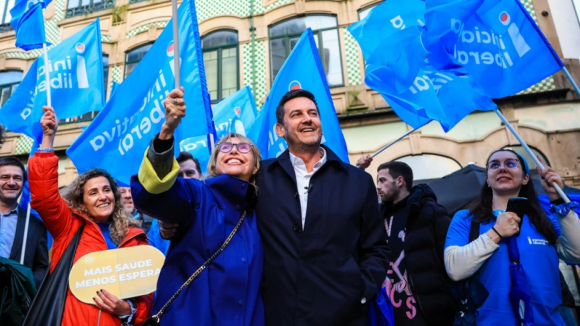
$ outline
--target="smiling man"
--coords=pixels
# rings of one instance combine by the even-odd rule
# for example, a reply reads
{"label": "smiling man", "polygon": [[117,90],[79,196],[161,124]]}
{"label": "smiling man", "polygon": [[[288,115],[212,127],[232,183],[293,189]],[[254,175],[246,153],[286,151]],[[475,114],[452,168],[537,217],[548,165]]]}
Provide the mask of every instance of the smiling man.
{"label": "smiling man", "polygon": [[[293,325],[366,326],[367,303],[374,299],[387,274],[389,249],[385,240],[386,234],[382,225],[374,184],[370,175],[340,160],[332,150],[321,144],[323,130],[316,101],[312,93],[305,90],[292,90],[282,98],[276,112],[277,121],[276,130],[278,136],[284,137],[289,148],[277,158],[262,161],[256,179],[258,198],[255,209],[264,251],[264,265],[262,281],[262,294],[266,320],[266,325],[278,326]],[[149,153],[156,170],[169,170],[171,161],[162,160],[161,141],[154,139]],[[181,108],[178,116],[185,116],[185,108]],[[171,234],[162,232],[167,239]],[[167,110],[166,115],[175,114]],[[172,147],[173,138],[169,142]]]}
{"label": "smiling man", "polygon": [[287,141],[288,149],[277,158],[263,161],[257,178],[258,194],[257,214],[259,228],[264,246],[263,297],[267,325],[367,325],[366,315],[367,303],[374,299],[386,275],[389,252],[379,211],[374,184],[370,175],[340,160],[332,150],[321,143],[323,131],[317,104],[312,93],[302,89],[290,91],[282,97],[276,112],[276,133]]}
{"label": "smiling man", "polygon": [[[0,157],[0,256],[6,258],[20,262],[26,221],[26,210],[19,208],[17,201],[22,192],[24,183],[26,180],[26,172],[22,163],[17,159],[13,157]],[[32,269],[37,288],[42,281],[48,268],[47,230],[41,220],[37,217],[31,214],[29,221],[29,225],[28,234],[26,240],[26,250],[24,258],[24,265]]]}

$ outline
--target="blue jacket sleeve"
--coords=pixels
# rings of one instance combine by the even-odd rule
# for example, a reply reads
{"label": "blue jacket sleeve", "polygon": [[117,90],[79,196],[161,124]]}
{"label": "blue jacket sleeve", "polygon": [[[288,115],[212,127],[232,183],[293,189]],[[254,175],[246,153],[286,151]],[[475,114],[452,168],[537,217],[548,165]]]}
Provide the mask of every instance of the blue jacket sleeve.
{"label": "blue jacket sleeve", "polygon": [[162,179],[160,179],[146,155],[140,168],[139,175],[134,175],[131,179],[131,189],[135,205],[140,212],[151,216],[167,223],[183,223],[194,217],[196,205],[199,203],[200,182],[187,181],[176,176],[180,166],[173,159],[173,166],[170,172]]}

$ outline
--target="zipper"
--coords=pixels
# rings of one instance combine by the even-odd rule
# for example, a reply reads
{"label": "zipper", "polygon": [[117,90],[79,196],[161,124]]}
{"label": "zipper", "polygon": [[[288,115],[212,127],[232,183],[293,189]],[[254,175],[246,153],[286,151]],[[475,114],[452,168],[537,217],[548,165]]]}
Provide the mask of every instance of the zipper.
{"label": "zipper", "polygon": [[407,275],[410,282],[411,291],[416,300],[419,307],[424,317],[424,311],[422,307],[420,299],[418,294],[416,294],[415,290],[415,286],[412,278],[411,273],[407,273],[409,274]]}
{"label": "zipper", "polygon": [[100,326],[100,322],[101,314],[102,310],[99,309],[98,319],[97,322],[97,326]]}

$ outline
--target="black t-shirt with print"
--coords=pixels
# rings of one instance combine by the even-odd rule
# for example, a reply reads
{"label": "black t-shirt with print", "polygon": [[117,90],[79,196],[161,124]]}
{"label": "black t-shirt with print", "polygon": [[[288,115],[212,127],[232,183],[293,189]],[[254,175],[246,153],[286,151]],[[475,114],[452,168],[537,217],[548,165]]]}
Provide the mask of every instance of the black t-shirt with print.
{"label": "black t-shirt with print", "polygon": [[407,197],[398,203],[387,206],[381,204],[381,211],[384,221],[385,229],[387,233],[387,239],[390,250],[390,266],[387,275],[391,279],[391,284],[387,286],[387,291],[394,308],[395,325],[400,326],[420,326],[427,325],[419,310],[419,306],[411,291],[405,263],[405,256],[404,247],[406,232],[406,227],[409,211],[407,204]]}

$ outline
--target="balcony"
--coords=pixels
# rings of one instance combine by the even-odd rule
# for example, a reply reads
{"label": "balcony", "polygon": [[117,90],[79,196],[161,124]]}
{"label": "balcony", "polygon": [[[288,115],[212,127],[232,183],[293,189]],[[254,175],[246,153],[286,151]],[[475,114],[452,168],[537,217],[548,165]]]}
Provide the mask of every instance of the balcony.
{"label": "balcony", "polygon": [[90,14],[94,12],[108,9],[112,9],[115,5],[115,0],[104,0],[97,3],[92,3],[88,5],[75,7],[76,8],[70,8],[66,10],[65,17],[66,18]]}

